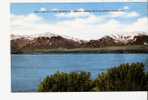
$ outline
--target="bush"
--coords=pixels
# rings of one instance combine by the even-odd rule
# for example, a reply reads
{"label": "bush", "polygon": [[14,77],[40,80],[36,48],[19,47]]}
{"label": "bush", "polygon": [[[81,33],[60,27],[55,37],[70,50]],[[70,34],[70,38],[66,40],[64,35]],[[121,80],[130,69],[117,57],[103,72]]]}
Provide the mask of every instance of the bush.
{"label": "bush", "polygon": [[145,75],[145,83],[146,81],[145,90],[147,90],[148,92],[148,72],[146,72]]}
{"label": "bush", "polygon": [[51,77],[47,76],[39,86],[38,91],[41,92],[58,91],[56,92],[60,91],[66,92],[70,91],[68,92],[77,91],[79,92],[84,91],[92,91],[90,90],[94,87],[93,84],[92,80],[90,78],[90,73],[84,72],[74,72],[68,73],[59,72],[55,73],[56,74],[49,76]]}
{"label": "bush", "polygon": [[58,92],[73,92],[92,91],[144,91],[148,90],[148,72],[144,72],[144,65],[141,63],[134,63],[132,64],[123,64],[117,67],[112,68],[107,70],[106,72],[103,72],[100,74],[98,76],[95,80],[91,80],[89,72],[73,72],[69,73],[59,72],[55,73],[54,75],[48,76],[42,81],[38,88],[38,91],[41,92],[51,92],[49,91]]}
{"label": "bush", "polygon": [[123,64],[118,67],[115,67],[108,70],[107,72],[103,72],[102,74],[98,75],[97,79],[95,81],[96,86],[98,90],[103,91],[139,91],[146,90],[146,76],[144,70],[144,65],[141,63],[134,64],[134,63],[132,64]]}

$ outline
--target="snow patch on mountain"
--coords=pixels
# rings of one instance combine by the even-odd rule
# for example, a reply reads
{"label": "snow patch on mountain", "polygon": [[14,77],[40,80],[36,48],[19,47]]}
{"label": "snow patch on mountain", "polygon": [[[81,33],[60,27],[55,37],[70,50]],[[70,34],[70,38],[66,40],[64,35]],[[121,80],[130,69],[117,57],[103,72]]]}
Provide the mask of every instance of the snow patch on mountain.
{"label": "snow patch on mountain", "polygon": [[109,37],[112,37],[115,41],[116,42],[121,42],[125,44],[126,44],[130,41],[137,41],[133,38],[136,36],[142,35],[146,34],[145,35],[147,34],[143,32],[137,32],[129,33],[125,32],[127,33],[123,33],[117,34],[119,33],[113,34]]}
{"label": "snow patch on mountain", "polygon": [[61,36],[61,35],[56,34],[48,32],[44,32],[46,33],[33,34],[29,35],[19,35],[11,34],[11,40],[13,40],[21,38],[32,40],[35,38],[42,37],[50,37],[48,38],[60,36],[64,38],[76,41],[80,43],[83,41],[77,38],[72,37],[64,35]]}
{"label": "snow patch on mountain", "polygon": [[[80,39],[65,35],[61,35],[49,32],[45,32],[45,33],[36,34],[28,35],[18,35],[12,34],[11,36],[11,40],[22,38],[32,40],[35,38],[40,37],[50,37],[48,38],[60,36],[66,39],[74,40],[75,41],[80,43],[83,42],[88,42]],[[116,33],[108,36],[114,39],[114,41],[118,43],[118,42],[122,42],[122,43],[126,44],[130,41],[135,41],[134,38],[136,36],[141,35],[145,35],[143,34],[148,35],[148,33],[142,32],[129,32],[131,33],[125,32],[127,33],[119,33],[121,34],[117,33]]]}

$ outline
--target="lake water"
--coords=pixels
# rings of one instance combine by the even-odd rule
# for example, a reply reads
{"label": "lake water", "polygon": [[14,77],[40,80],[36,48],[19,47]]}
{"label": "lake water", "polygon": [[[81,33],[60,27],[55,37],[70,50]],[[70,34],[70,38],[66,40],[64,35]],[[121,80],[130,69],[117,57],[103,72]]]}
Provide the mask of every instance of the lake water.
{"label": "lake water", "polygon": [[54,74],[55,72],[60,71],[64,72],[81,71],[86,71],[91,72],[92,76],[92,78],[95,78],[98,74],[98,73],[106,70],[112,67],[117,66],[124,63],[143,62],[145,65],[146,71],[148,68],[148,54],[43,54],[31,55],[27,54],[19,55],[12,54],[11,63],[11,82],[12,90],[13,92],[20,91],[18,92],[25,91],[29,91],[27,92],[36,91],[37,87],[42,80],[48,75]]}

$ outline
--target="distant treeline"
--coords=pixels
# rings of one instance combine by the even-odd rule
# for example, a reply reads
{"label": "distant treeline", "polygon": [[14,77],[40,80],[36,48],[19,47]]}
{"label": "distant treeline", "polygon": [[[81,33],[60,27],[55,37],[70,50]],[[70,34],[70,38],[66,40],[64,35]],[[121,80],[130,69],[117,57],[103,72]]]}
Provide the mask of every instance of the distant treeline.
{"label": "distant treeline", "polygon": [[122,64],[117,67],[114,67],[100,74],[98,74],[97,78],[93,80],[92,78],[91,80],[91,73],[89,72],[72,72],[66,73],[62,72],[58,72],[50,76],[48,76],[42,81],[38,87],[38,91],[41,92],[79,92],[98,91],[147,91],[148,89],[148,72],[145,72],[144,69],[144,65],[141,63],[133,63],[131,64]]}
{"label": "distant treeline", "polygon": [[141,45],[137,45],[131,46],[131,45],[129,46],[112,46],[108,47],[96,48],[82,48],[68,49],[64,48],[50,49],[29,49],[15,50],[11,50],[11,54],[42,54],[46,53],[44,54],[49,53],[148,53],[148,46]]}

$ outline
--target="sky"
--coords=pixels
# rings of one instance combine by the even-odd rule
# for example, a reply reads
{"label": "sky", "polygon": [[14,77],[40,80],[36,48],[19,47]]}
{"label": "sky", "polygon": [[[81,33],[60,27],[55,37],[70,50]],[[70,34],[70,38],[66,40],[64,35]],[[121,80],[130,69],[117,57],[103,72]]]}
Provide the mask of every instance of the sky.
{"label": "sky", "polygon": [[[48,32],[60,35],[64,35],[85,40],[96,39],[100,38],[107,35],[116,34],[122,34],[126,35],[133,34],[139,32],[146,32],[148,35],[148,4],[146,3],[121,3],[117,2],[119,3],[13,3],[11,4],[10,13],[10,22],[11,32],[12,34],[23,35],[39,34]],[[51,11],[71,11],[66,13],[64,12],[57,13]],[[91,10],[96,10],[96,12],[85,12],[86,10],[93,11]],[[79,12],[73,12],[77,10]]]}

